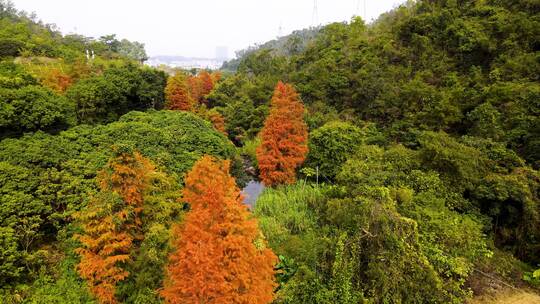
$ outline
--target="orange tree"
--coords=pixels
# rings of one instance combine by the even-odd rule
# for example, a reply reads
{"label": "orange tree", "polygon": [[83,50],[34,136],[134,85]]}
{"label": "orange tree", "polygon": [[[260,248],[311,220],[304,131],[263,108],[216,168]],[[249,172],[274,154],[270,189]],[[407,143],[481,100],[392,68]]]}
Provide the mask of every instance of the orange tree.
{"label": "orange tree", "polygon": [[216,82],[220,79],[221,74],[217,73],[210,74],[206,71],[201,71],[198,75],[186,77],[182,74],[178,74],[169,79],[166,89],[166,96],[168,101],[167,108],[171,110],[177,110],[190,111],[202,118],[211,122],[215,129],[226,135],[225,124],[225,119],[216,109],[208,109],[206,101],[204,97],[212,91]]}
{"label": "orange tree", "polygon": [[214,86],[214,79],[211,75],[211,74],[206,71],[201,71],[203,72],[200,72],[198,77],[200,78],[201,84],[201,93],[203,98],[213,90]]}
{"label": "orange tree", "polygon": [[211,75],[211,77],[213,81],[214,86],[220,81],[222,77],[222,73],[219,71],[214,71]]}
{"label": "orange tree", "polygon": [[168,78],[167,83],[165,90],[166,104],[166,108],[170,110],[174,110],[189,111],[193,110],[196,101],[192,98],[188,88],[186,76],[180,72]]}
{"label": "orange tree", "polygon": [[220,132],[225,135],[228,135],[226,131],[225,120],[223,116],[214,108],[210,109],[208,109],[206,105],[202,105],[197,108],[197,110],[196,114],[200,117],[210,122],[216,130]]}
{"label": "orange tree", "polygon": [[67,89],[73,83],[73,79],[68,75],[63,72],[57,68],[53,68],[46,71],[42,76],[41,82],[43,86],[50,88],[58,93],[64,93]]}
{"label": "orange tree", "polygon": [[224,118],[217,110],[213,109],[212,109],[208,111],[208,118],[216,130],[224,134],[224,135],[228,135],[226,131],[225,119]]}
{"label": "orange tree", "polygon": [[197,76],[189,76],[186,81],[186,82],[190,96],[193,100],[194,102],[198,104],[201,100],[202,94],[202,84],[199,77]]}
{"label": "orange tree", "polygon": [[205,96],[209,94],[213,90],[215,85],[221,77],[221,73],[217,72],[211,74],[204,70],[194,76],[190,76],[187,81],[188,90],[192,99],[197,103],[202,103],[206,104]]}
{"label": "orange tree", "polygon": [[273,252],[265,246],[265,242],[256,222],[242,202],[242,197],[234,179],[229,175],[229,162],[217,160],[209,156],[204,156],[194,166],[186,178],[183,199],[192,206],[183,223],[175,226],[175,251],[170,255],[166,275],[165,286],[160,293],[167,303],[242,303],[247,304],[270,303],[273,299],[273,291],[276,286],[273,267],[277,260]]}
{"label": "orange tree", "polygon": [[100,192],[92,198],[86,210],[75,215],[81,223],[84,232],[76,236],[83,246],[76,250],[81,259],[77,269],[81,277],[86,280],[94,296],[102,303],[116,303],[115,295],[117,283],[125,279],[130,274],[121,266],[130,260],[130,252],[133,242],[141,238],[140,225],[140,214],[142,210],[143,198],[143,193],[148,184],[149,178],[154,169],[153,165],[138,153],[123,149],[123,151],[117,150],[116,155],[99,175]]}
{"label": "orange tree", "polygon": [[308,152],[307,141],[308,137],[307,126],[303,119],[304,109],[298,95],[293,87],[280,81],[276,87],[272,98],[270,111],[260,135],[262,141],[256,152],[260,172],[260,176],[265,185],[270,186],[282,184],[291,184],[295,182],[296,178],[296,168],[303,163]]}

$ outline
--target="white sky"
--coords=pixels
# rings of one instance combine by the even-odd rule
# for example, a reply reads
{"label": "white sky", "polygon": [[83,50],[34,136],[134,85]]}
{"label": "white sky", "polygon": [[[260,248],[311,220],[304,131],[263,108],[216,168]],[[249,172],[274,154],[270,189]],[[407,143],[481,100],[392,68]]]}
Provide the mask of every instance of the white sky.
{"label": "white sky", "polygon": [[[276,38],[281,24],[283,34],[288,34],[294,30],[309,27],[312,23],[314,0],[306,0],[155,0],[150,1],[136,0],[12,0],[17,9],[36,13],[38,17],[46,23],[54,23],[65,33],[73,32],[92,37],[97,37],[108,34],[117,34],[118,39],[125,38],[145,43],[148,55],[176,55],[200,57],[214,57],[216,46],[228,46],[229,56],[233,56],[235,51],[256,43],[260,43]],[[335,21],[348,21],[354,15],[367,16],[368,21],[404,2],[403,0],[318,0],[318,20],[321,25]],[[367,9],[364,14],[364,1]]]}

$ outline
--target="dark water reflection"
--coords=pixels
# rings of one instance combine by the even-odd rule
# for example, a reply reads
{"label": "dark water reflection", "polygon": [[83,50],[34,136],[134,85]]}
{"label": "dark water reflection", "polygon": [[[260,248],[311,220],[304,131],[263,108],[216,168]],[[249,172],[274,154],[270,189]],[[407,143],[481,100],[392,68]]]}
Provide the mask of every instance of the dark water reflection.
{"label": "dark water reflection", "polygon": [[257,199],[266,187],[261,183],[257,181],[253,180],[252,180],[243,188],[242,193],[244,196],[244,203],[248,205],[252,210],[255,205],[255,203]]}

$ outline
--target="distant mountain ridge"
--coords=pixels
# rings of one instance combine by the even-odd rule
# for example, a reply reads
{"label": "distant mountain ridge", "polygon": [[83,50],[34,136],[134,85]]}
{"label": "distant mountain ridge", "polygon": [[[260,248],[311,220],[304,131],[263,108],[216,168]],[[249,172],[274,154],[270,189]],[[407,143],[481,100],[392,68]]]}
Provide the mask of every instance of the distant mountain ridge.
{"label": "distant mountain ridge", "polygon": [[291,34],[279,37],[273,40],[271,40],[262,44],[256,44],[245,49],[236,52],[236,58],[225,62],[221,68],[224,70],[236,71],[241,61],[248,55],[260,50],[271,50],[276,55],[285,56],[289,56],[300,53],[305,50],[309,43],[316,38],[323,27],[319,26],[317,27],[312,27],[300,30],[293,31]]}

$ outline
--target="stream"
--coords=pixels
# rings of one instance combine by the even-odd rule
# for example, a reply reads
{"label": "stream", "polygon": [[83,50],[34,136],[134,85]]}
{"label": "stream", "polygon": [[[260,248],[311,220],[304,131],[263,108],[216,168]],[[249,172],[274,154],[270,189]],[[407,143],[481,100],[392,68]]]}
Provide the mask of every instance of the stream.
{"label": "stream", "polygon": [[261,182],[254,180],[252,180],[243,188],[242,193],[244,196],[244,203],[249,206],[250,209],[254,209],[256,201],[265,188],[265,187]]}

